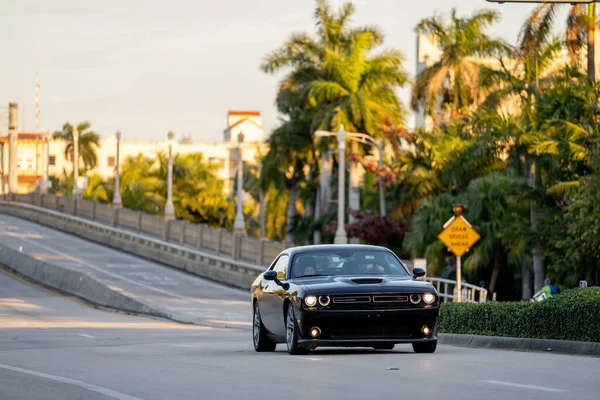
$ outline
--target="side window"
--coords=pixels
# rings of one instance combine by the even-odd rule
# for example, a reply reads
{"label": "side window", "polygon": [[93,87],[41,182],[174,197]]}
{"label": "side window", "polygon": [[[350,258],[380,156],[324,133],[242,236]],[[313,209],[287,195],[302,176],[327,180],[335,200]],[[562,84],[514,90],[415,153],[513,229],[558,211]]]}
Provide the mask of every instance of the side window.
{"label": "side window", "polygon": [[278,260],[273,269],[273,270],[277,272],[277,278],[281,280],[282,280],[286,279],[286,275],[288,266],[289,256],[287,255],[282,255]]}

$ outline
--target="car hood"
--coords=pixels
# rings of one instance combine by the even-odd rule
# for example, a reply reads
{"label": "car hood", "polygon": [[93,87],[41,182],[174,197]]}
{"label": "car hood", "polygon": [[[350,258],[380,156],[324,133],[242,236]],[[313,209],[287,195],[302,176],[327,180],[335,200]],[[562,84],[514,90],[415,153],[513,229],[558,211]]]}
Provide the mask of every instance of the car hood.
{"label": "car hood", "polygon": [[358,275],[356,276],[333,276],[295,279],[294,283],[302,287],[307,293],[326,294],[363,293],[393,293],[406,292],[410,293],[415,292],[435,292],[434,286],[427,282],[421,281],[416,281],[406,277],[370,276]]}

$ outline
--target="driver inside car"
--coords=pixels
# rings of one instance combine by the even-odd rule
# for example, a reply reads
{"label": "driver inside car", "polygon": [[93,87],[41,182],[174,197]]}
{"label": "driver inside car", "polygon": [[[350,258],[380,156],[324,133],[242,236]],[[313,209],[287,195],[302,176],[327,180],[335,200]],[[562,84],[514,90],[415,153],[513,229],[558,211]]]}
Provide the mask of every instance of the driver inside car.
{"label": "driver inside car", "polygon": [[383,272],[385,271],[383,266],[374,264],[372,263],[370,263],[366,265],[364,271],[363,269],[363,273],[370,273],[379,272]]}
{"label": "driver inside car", "polygon": [[296,270],[299,272],[295,274],[296,277],[301,276],[311,276],[316,275],[316,263],[314,258],[309,256],[304,256],[299,258],[296,268]]}
{"label": "driver inside car", "polygon": [[309,265],[307,266],[306,266],[304,270],[303,275],[308,276],[312,275],[316,275],[316,272],[313,266]]}

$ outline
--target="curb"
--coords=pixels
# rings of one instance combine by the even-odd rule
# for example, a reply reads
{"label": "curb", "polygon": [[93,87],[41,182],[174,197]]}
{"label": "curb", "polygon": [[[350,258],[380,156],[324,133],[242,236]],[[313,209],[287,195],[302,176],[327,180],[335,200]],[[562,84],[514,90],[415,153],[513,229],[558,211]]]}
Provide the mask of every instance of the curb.
{"label": "curb", "polygon": [[561,354],[589,356],[595,356],[600,357],[600,343],[596,342],[588,342],[546,339],[519,338],[491,336],[442,333],[438,335],[438,343],[442,345],[450,345],[460,347],[466,347],[509,350],[537,352],[551,352]]}

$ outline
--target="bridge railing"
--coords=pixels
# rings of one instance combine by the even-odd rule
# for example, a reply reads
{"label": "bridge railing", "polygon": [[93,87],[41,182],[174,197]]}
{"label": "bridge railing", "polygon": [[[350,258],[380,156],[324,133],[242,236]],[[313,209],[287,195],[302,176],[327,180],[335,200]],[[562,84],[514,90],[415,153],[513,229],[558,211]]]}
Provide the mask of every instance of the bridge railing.
{"label": "bridge railing", "polygon": [[[425,277],[424,280],[431,283],[435,286],[437,291],[443,302],[451,302],[457,300],[458,297],[456,285],[456,281],[441,278],[431,277]],[[488,290],[485,288],[463,282],[461,290],[461,302],[486,302],[488,297]]]}
{"label": "bridge railing", "polygon": [[[164,247],[166,251],[184,254],[194,254],[194,258],[204,259],[223,267],[243,271],[244,274],[257,275],[282,251],[293,244],[242,236],[220,228],[212,228],[202,224],[193,224],[186,221],[174,220],[166,220],[162,217],[91,201],[49,194],[13,194],[0,196],[0,200],[9,201],[26,208],[28,204],[32,209],[45,210],[50,215],[74,221],[119,237],[128,236],[139,236],[150,245]],[[456,281],[432,277],[422,278],[433,284],[436,288],[443,302],[455,301],[458,296],[456,292]],[[462,283],[462,302],[485,302],[488,297],[488,290],[468,283]],[[411,260],[403,260],[411,271],[413,264]],[[169,245],[170,249],[164,246]]]}
{"label": "bridge railing", "polygon": [[182,270],[241,288],[248,288],[250,284],[266,267],[254,263],[232,258],[227,255],[219,255],[212,252],[201,251],[193,248],[135,232],[73,215],[21,202],[11,202],[0,199],[0,212],[3,208],[10,210],[9,214],[27,219],[92,240],[151,259]]}

